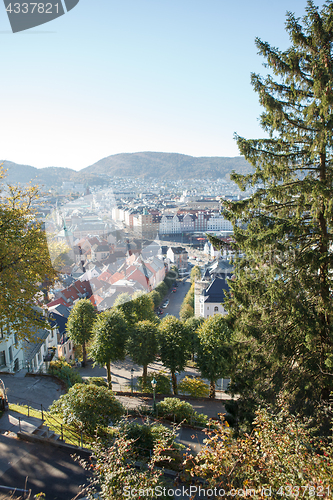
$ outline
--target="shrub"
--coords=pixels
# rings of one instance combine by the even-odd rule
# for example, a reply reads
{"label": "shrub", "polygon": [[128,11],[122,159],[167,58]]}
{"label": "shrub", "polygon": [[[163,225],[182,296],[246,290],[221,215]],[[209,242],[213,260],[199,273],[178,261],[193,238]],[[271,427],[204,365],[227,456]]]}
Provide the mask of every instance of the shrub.
{"label": "shrub", "polygon": [[147,384],[143,386],[142,380],[142,376],[137,377],[137,390],[141,392],[146,392],[150,393],[153,392],[151,382],[154,377],[157,383],[155,390],[156,394],[171,394],[171,382],[169,376],[162,372],[150,372],[147,377]]}
{"label": "shrub", "polygon": [[205,447],[194,457],[189,456],[185,467],[192,477],[200,477],[207,483],[207,487],[215,487],[218,483],[220,488],[229,491],[244,487],[255,490],[256,494],[251,498],[255,499],[264,498],[261,494],[263,488],[268,488],[273,494],[271,498],[278,499],[286,495],[294,498],[301,497],[301,490],[305,498],[314,497],[318,494],[323,499],[331,498],[328,488],[333,486],[333,452],[331,444],[320,439],[316,440],[312,437],[309,423],[291,414],[283,408],[276,415],[266,409],[259,409],[256,414],[251,434],[244,433],[237,439],[233,438],[227,423],[223,419],[213,432],[209,432]]}
{"label": "shrub", "polygon": [[157,404],[157,408],[159,416],[170,418],[175,418],[176,421],[189,420],[193,416],[194,410],[191,404],[181,400],[177,398],[165,398],[164,400]]}
{"label": "shrub", "polygon": [[108,387],[106,380],[102,377],[88,377],[85,381],[86,384],[91,384],[95,385],[99,387]]}
{"label": "shrub", "polygon": [[125,421],[120,427],[119,432],[127,439],[134,439],[137,447],[141,449],[144,453],[151,451],[157,443],[163,443],[165,447],[170,447],[174,445],[176,435],[174,431],[161,424],[150,424],[149,419],[143,424],[137,424],[139,423]]}
{"label": "shrub", "polygon": [[193,425],[197,425],[203,427],[207,426],[209,419],[206,415],[195,412],[191,404],[187,402],[179,400],[178,398],[166,398],[155,406],[157,406],[158,415],[167,419],[175,420],[176,422],[180,422],[184,421],[189,424]]}
{"label": "shrub", "polygon": [[179,393],[188,395],[192,397],[209,397],[209,386],[202,379],[198,377],[193,379],[194,378],[185,377],[178,385]]}
{"label": "shrub", "polygon": [[50,407],[50,411],[62,416],[64,423],[71,425],[92,435],[98,427],[107,427],[111,421],[115,422],[121,418],[125,411],[123,405],[116,399],[111,391],[104,387],[99,387],[92,384],[76,384],[70,388],[67,394],[63,395],[56,401],[54,401]]}
{"label": "shrub", "polygon": [[71,365],[67,362],[66,362],[64,358],[59,358],[59,359],[51,361],[48,371],[49,374],[56,376],[64,382],[67,388],[67,389],[78,383],[82,383],[82,378],[78,372],[73,369]]}

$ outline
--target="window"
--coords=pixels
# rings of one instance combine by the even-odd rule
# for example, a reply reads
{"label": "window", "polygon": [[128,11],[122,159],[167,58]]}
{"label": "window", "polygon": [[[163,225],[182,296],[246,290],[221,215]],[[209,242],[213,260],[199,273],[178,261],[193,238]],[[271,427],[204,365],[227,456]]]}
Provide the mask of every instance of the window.
{"label": "window", "polygon": [[0,366],[6,366],[6,360],[5,351],[0,351]]}
{"label": "window", "polygon": [[12,346],[10,346],[8,350],[10,364],[13,360],[12,349]]}
{"label": "window", "polygon": [[218,306],[215,306],[214,309],[214,313],[218,312],[219,308],[218,310]]}

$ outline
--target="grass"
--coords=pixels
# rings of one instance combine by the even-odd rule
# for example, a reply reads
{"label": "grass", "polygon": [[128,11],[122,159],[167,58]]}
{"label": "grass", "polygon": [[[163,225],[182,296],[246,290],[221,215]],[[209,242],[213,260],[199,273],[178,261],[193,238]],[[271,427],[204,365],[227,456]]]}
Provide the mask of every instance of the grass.
{"label": "grass", "polygon": [[[80,445],[81,436],[79,431],[73,426],[69,425],[62,425],[62,431],[63,441],[68,444],[76,445],[76,446]],[[43,415],[45,423],[51,431],[61,436],[61,428],[62,422],[60,417],[54,415],[44,410]],[[42,418],[42,411],[34,409],[25,405],[9,404],[9,410],[13,411],[22,415],[33,417],[37,418],[41,420]],[[83,434],[83,444],[85,448],[91,449],[94,441],[94,437],[88,436],[85,434]]]}

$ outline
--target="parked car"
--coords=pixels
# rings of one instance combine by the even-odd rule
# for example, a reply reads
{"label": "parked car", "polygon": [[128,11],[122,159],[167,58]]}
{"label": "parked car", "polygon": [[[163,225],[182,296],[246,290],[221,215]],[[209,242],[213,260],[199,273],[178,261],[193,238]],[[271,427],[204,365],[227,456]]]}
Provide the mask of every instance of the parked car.
{"label": "parked car", "polygon": [[177,289],[175,286],[172,291],[174,293],[178,292],[177,291]]}

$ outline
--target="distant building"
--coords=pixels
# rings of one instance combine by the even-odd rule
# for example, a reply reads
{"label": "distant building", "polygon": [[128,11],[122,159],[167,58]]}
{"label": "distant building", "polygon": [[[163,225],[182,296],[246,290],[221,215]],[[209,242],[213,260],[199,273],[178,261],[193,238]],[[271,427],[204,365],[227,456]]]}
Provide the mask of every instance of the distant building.
{"label": "distant building", "polygon": [[186,249],[181,247],[170,247],[167,252],[167,257],[173,265],[174,264],[179,270],[180,271],[187,271],[188,267],[188,253]]}
{"label": "distant building", "polygon": [[225,278],[216,277],[209,285],[206,289],[202,290],[201,294],[199,298],[199,303],[200,309],[195,311],[195,316],[200,316],[206,318],[213,315],[217,314],[221,314],[225,315],[227,312],[223,305],[225,297],[225,293],[229,292],[229,286]]}

